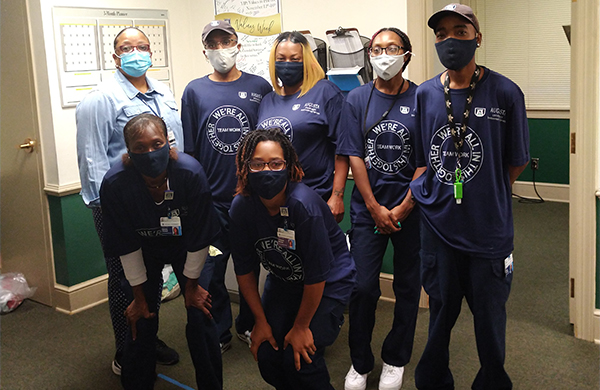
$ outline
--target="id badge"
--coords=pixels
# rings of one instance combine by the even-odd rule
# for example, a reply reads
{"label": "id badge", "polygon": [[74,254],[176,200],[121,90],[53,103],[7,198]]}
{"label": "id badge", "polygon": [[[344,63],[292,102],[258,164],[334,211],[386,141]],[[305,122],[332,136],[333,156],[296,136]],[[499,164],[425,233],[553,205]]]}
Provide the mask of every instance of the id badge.
{"label": "id badge", "polygon": [[511,253],[504,261],[504,269],[505,277],[509,275],[513,272],[513,254]]}
{"label": "id badge", "polygon": [[372,167],[371,160],[370,162],[370,157],[368,156],[367,155],[364,159],[365,166],[367,170],[371,169]]}
{"label": "id badge", "polygon": [[167,236],[182,236],[182,231],[180,217],[161,217],[160,220],[162,235]]}
{"label": "id badge", "polygon": [[170,146],[173,147],[175,146],[176,140],[174,131],[168,129],[167,135],[168,137],[168,141]]}
{"label": "id badge", "polygon": [[294,230],[287,230],[282,228],[278,228],[277,236],[278,246],[283,248],[295,250],[296,249],[295,232]]}

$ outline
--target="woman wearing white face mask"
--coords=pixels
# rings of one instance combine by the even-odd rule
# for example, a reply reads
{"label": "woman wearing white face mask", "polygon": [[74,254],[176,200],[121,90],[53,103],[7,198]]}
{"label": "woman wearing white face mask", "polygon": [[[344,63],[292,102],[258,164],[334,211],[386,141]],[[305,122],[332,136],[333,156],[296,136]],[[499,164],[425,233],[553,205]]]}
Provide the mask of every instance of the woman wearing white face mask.
{"label": "woman wearing white face mask", "polygon": [[[272,89],[269,83],[261,77],[240,71],[236,66],[236,59],[241,47],[236,31],[227,21],[211,21],[204,27],[202,35],[205,56],[214,68],[212,73],[204,77],[191,81],[185,89],[182,99],[182,119],[185,142],[185,152],[195,157],[202,165],[205,170],[211,189],[216,210],[221,223],[221,235],[212,245],[218,248],[222,254],[208,259],[206,269],[214,271],[203,273],[202,282],[208,284],[206,278],[210,280],[209,290],[213,297],[213,306],[212,310],[217,326],[222,351],[227,350],[231,344],[232,335],[230,331],[232,323],[229,295],[224,283],[227,262],[230,255],[228,236],[229,218],[228,214],[237,182],[236,175],[235,157],[241,140],[249,131],[256,128],[259,105],[263,96],[269,93]],[[236,320],[236,329],[239,338],[248,341],[248,336],[254,324],[252,313],[242,299],[240,306],[240,314]]]}
{"label": "woman wearing white face mask", "polygon": [[355,183],[351,201],[352,229],[350,233],[351,251],[357,266],[357,286],[351,297],[349,316],[349,340],[352,364],[345,381],[345,390],[365,390],[367,382],[367,376],[374,368],[374,356],[369,343],[375,322],[375,311],[380,294],[379,277],[385,251],[390,240],[394,246],[393,269],[394,278],[393,287],[396,300],[392,327],[383,344],[381,351],[383,366],[379,383],[379,390],[397,390],[401,388],[404,366],[409,362],[412,351],[420,290],[419,270],[420,262],[419,254],[420,244],[419,213],[412,198],[409,183],[417,174],[414,152],[416,123],[411,115],[417,85],[404,79],[402,73],[410,61],[412,47],[408,36],[396,28],[384,28],[375,33],[369,45],[370,60],[377,77],[374,81],[351,91],[348,95],[342,111],[340,128],[346,132],[339,153],[349,155]]}

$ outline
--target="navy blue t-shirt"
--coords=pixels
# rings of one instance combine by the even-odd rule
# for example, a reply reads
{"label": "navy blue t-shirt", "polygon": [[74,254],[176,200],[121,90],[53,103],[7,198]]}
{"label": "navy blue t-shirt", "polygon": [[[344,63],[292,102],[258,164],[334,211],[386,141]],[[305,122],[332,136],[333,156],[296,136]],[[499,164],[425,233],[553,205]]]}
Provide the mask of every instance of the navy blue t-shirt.
{"label": "navy blue t-shirt", "polygon": [[[230,210],[231,224],[230,232],[234,265],[236,274],[243,275],[253,271],[259,261],[275,277],[288,283],[291,288],[302,288],[305,284],[309,285],[326,281],[323,296],[346,302],[355,284],[355,265],[348,249],[345,236],[334,219],[329,208],[323,199],[307,186],[301,183],[288,182],[286,206],[290,217],[284,217],[279,214],[271,216],[257,195],[243,196],[239,194],[235,197]],[[278,246],[277,234],[278,228],[286,228],[295,231],[296,249],[288,249]]]}
{"label": "navy blue t-shirt", "polygon": [[344,97],[338,87],[328,80],[321,80],[304,95],[299,97],[300,92],[287,96],[282,96],[273,92],[264,97],[259,109],[259,123],[258,128],[263,129],[274,127],[280,127],[290,139],[296,151],[305,174],[303,182],[322,196],[332,191],[336,150],[338,141],[337,128]]}
{"label": "navy blue t-shirt", "polygon": [[[409,81],[409,88],[397,98],[392,108],[390,108],[396,96],[383,93],[373,88],[373,82],[354,89],[347,95],[340,122],[340,128],[343,133],[338,150],[339,154],[359,157],[364,159],[371,188],[378,203],[391,210],[402,202],[406,195],[416,167],[415,162],[414,144],[415,119],[413,115],[414,98],[417,86]],[[351,204],[351,223],[360,223],[373,224],[374,222],[356,185],[353,190]],[[376,123],[389,108],[390,110],[386,118],[367,133],[365,132]],[[365,122],[365,116],[369,95],[371,95],[367,117]]]}
{"label": "navy blue t-shirt", "polygon": [[[210,188],[201,165],[191,156],[179,153],[178,160],[170,160],[167,170],[169,189],[173,191],[173,200],[164,200],[158,205],[153,199],[140,173],[133,166],[125,167],[121,161],[113,166],[105,175],[101,188],[101,205],[103,212],[103,226],[106,237],[105,248],[108,256],[121,256],[140,249],[152,251],[155,256],[170,259],[187,251],[194,252],[208,246],[220,232],[220,226],[216,217],[211,198]],[[173,217],[179,217],[181,221],[181,236],[163,236],[160,221],[161,217],[168,217],[169,213]]]}
{"label": "navy blue t-shirt", "polygon": [[[484,74],[476,87],[464,143],[458,156],[449,129],[442,83],[439,75],[419,86],[417,90],[415,115],[419,129],[420,146],[416,148],[417,166],[427,166],[426,172],[411,184],[412,193],[420,204],[424,221],[451,247],[483,258],[499,258],[509,255],[513,249],[513,225],[509,166],[521,166],[529,162],[529,134],[523,93],[515,83],[494,71],[484,68]],[[469,89],[459,89],[450,91],[455,122],[460,125]],[[457,158],[459,157],[464,179],[462,204],[456,204],[453,187]]]}
{"label": "navy blue t-shirt", "polygon": [[230,82],[217,82],[210,80],[208,76],[191,81],[185,89],[182,99],[182,121],[185,144],[185,152],[194,156],[202,165],[207,175],[211,187],[214,203],[228,209],[231,203],[237,181],[236,176],[235,156],[242,138],[250,131],[256,128],[259,105],[265,95],[272,91],[270,84],[262,77],[242,72],[241,78]]}

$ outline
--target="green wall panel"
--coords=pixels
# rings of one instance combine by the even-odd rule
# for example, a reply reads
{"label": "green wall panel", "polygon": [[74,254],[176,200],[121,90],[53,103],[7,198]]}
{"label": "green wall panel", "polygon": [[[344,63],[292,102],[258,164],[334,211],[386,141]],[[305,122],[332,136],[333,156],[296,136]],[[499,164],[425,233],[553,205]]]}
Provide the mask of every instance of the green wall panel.
{"label": "green wall panel", "polygon": [[106,268],[99,240],[95,230],[91,211],[86,207],[78,194],[74,194],[62,197],[48,196],[49,201],[55,269],[57,283],[67,286],[71,286],[97,277],[106,273]]}
{"label": "green wall panel", "polygon": [[[532,158],[539,158],[539,168],[536,173],[535,178],[536,182],[560,184],[569,184],[569,179],[570,127],[570,121],[567,119],[528,119],[530,134],[530,153]],[[532,181],[533,177],[531,169],[527,167],[517,180],[524,181]]]}

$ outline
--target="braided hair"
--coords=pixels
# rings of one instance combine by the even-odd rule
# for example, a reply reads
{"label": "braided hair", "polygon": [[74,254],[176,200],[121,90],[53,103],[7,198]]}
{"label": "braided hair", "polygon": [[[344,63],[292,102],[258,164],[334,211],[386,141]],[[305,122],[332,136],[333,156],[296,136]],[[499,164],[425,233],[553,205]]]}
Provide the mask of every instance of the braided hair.
{"label": "braided hair", "polygon": [[400,37],[402,44],[402,49],[406,52],[411,52],[406,55],[407,59],[404,64],[400,72],[401,74],[408,65],[412,57],[412,45],[408,36],[403,32],[399,29],[395,27],[386,27],[381,29],[374,33],[369,43],[368,47],[369,51],[372,47],[373,42],[377,35],[378,35],[382,32],[386,31],[390,31],[394,33]]}
{"label": "braided hair", "polygon": [[[145,133],[148,129],[152,129],[158,133],[162,133],[165,139],[166,143],[168,143],[168,132],[167,127],[162,118],[149,113],[144,113],[132,118],[125,126],[123,130],[123,135],[128,152],[132,143]],[[178,160],[177,149],[169,146],[170,149],[169,154],[171,160]],[[125,153],[122,157],[123,162],[126,166],[130,166],[129,154]]]}
{"label": "braided hair", "polygon": [[282,148],[288,174],[288,181],[300,182],[304,174],[298,158],[298,156],[289,139],[280,128],[274,127],[264,130],[257,130],[249,132],[242,140],[236,156],[236,164],[237,170],[236,174],[238,179],[235,195],[240,194],[246,196],[250,195],[250,189],[248,183],[248,175],[250,172],[248,164],[252,157],[258,144],[265,141],[272,141],[278,143]]}

